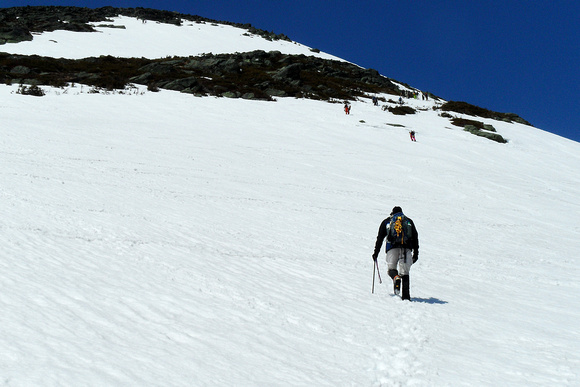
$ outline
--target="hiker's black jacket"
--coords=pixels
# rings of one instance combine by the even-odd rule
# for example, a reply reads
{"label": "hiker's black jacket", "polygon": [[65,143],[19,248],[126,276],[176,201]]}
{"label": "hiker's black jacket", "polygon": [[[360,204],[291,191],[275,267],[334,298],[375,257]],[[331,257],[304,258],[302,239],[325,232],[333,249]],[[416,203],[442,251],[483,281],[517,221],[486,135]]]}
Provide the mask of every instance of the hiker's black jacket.
{"label": "hiker's black jacket", "polygon": [[[381,224],[379,228],[376,242],[373,257],[377,258],[383,243],[383,240],[387,237],[388,231],[388,227],[391,221],[391,217],[387,217]],[[409,240],[405,241],[404,245],[392,245],[387,241],[386,247],[386,251],[392,248],[398,247],[402,247],[412,249],[418,252],[419,246],[418,237],[418,233],[413,221],[413,220],[407,217],[410,222],[412,226],[413,233],[413,237]]]}

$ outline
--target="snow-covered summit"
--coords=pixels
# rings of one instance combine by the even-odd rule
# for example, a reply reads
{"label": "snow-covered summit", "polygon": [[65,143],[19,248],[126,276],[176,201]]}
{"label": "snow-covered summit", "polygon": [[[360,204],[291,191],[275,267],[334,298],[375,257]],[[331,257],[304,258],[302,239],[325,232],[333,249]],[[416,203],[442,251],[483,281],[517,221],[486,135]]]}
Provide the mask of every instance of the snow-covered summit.
{"label": "snow-covered summit", "polygon": [[191,21],[186,21],[180,26],[151,21],[145,21],[130,17],[120,16],[109,22],[91,23],[98,32],[75,32],[59,30],[34,34],[34,40],[0,46],[0,50],[14,54],[37,55],[59,58],[77,59],[94,56],[107,55],[118,57],[134,57],[161,58],[169,56],[194,56],[206,53],[216,54],[255,51],[253,50],[278,51],[287,54],[301,54],[315,56],[327,59],[339,59],[331,55],[313,51],[308,47],[298,43],[284,40],[268,40],[258,35],[253,35],[243,28],[217,23],[198,23]]}

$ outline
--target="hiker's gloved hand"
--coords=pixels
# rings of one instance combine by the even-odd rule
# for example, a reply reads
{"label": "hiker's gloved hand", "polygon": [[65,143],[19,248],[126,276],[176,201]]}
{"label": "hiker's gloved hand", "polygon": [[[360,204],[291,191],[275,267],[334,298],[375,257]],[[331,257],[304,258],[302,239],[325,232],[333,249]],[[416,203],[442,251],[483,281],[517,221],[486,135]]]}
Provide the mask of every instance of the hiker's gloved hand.
{"label": "hiker's gloved hand", "polygon": [[373,253],[372,257],[375,262],[376,262],[377,258],[377,254],[375,253]]}
{"label": "hiker's gloved hand", "polygon": [[418,249],[415,249],[413,252],[413,258],[412,256],[413,263],[416,263],[418,259]]}

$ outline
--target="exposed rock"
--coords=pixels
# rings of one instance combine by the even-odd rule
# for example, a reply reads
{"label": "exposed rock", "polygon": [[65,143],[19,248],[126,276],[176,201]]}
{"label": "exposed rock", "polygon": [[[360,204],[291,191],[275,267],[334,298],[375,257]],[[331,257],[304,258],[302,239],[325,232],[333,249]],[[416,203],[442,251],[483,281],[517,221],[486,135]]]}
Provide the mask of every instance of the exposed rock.
{"label": "exposed rock", "polygon": [[[33,37],[29,30],[24,26],[20,25],[15,25],[11,28],[8,26],[4,26],[0,27],[0,45],[7,43],[16,43],[24,41],[29,41],[33,40]],[[2,23],[1,18],[0,23]]]}
{"label": "exposed rock", "polygon": [[104,28],[125,29],[127,28],[123,25],[104,24],[100,24],[96,26],[102,28]]}
{"label": "exposed rock", "polygon": [[300,79],[300,74],[304,66],[302,63],[294,63],[284,67],[276,72],[273,76],[274,79],[281,80],[285,79],[298,80]]}
{"label": "exposed rock", "polygon": [[149,83],[149,79],[152,77],[152,73],[148,72],[143,73],[143,74],[130,78],[129,79],[130,82],[138,84],[147,84]]}
{"label": "exposed rock", "polygon": [[[46,32],[58,30],[65,30],[81,32],[88,32],[95,31],[91,23],[108,22],[114,17],[125,16],[180,26],[185,21],[200,23],[208,22],[229,25],[248,30],[252,34],[260,36],[268,40],[290,40],[287,36],[255,28],[248,24],[233,23],[225,21],[218,21],[194,15],[183,14],[175,12],[138,7],[134,8],[123,8],[105,7],[93,9],[84,7],[60,6],[28,6],[24,7],[0,8],[0,44],[9,43],[14,43],[33,39],[31,32]],[[116,26],[114,28],[124,28]],[[111,26],[104,23],[107,27]]]}
{"label": "exposed rock", "polygon": [[169,74],[173,71],[174,65],[176,63],[164,62],[154,62],[139,69],[139,71],[141,71],[152,74],[161,75],[165,75]]}
{"label": "exposed rock", "polygon": [[294,96],[325,100],[352,100],[374,93],[385,93],[398,94],[399,90],[387,77],[377,77],[378,72],[372,71],[373,85],[361,79],[361,75],[370,73],[350,63],[300,55],[286,55],[277,51],[269,52],[258,50],[252,52],[214,55],[210,54],[198,57],[156,59],[136,58],[117,58],[109,56],[94,57],[76,60],[17,55],[0,54],[0,81],[15,77],[9,70],[23,66],[29,68],[39,84],[62,85],[68,82],[86,83],[94,86],[106,88],[123,88],[126,83],[134,83],[148,85],[154,83],[159,87],[187,92],[221,96],[225,92],[231,92],[238,97],[245,95],[252,95],[254,99],[269,99],[273,96]]}
{"label": "exposed rock", "polygon": [[26,75],[30,73],[31,72],[30,68],[29,68],[25,66],[16,66],[10,70],[10,74],[15,75]]}
{"label": "exposed rock", "polygon": [[497,142],[500,143],[507,143],[507,139],[506,141],[500,134],[482,130],[473,125],[467,124],[469,125],[465,125],[464,130],[469,132],[478,136],[484,137]]}
{"label": "exposed rock", "polygon": [[183,78],[172,81],[165,84],[163,88],[171,90],[180,91],[186,89],[190,89],[195,90],[199,85],[197,78],[193,77],[189,77],[187,78]]}
{"label": "exposed rock", "polygon": [[396,106],[394,107],[390,107],[389,106],[388,111],[395,115],[400,115],[415,114],[416,112],[412,107],[408,106]]}
{"label": "exposed rock", "polygon": [[222,93],[222,96],[228,98],[239,98],[240,94],[236,92],[232,92],[228,91],[229,92]]}
{"label": "exposed rock", "polygon": [[286,91],[269,88],[270,89],[266,89],[265,92],[266,94],[272,97],[283,97],[287,95]]}
{"label": "exposed rock", "polygon": [[511,113],[499,113],[464,102],[458,101],[449,101],[441,106],[441,110],[446,111],[453,111],[459,113],[486,118],[489,118],[497,120],[502,120],[508,122],[516,122],[531,126],[531,124],[525,120],[515,114]]}

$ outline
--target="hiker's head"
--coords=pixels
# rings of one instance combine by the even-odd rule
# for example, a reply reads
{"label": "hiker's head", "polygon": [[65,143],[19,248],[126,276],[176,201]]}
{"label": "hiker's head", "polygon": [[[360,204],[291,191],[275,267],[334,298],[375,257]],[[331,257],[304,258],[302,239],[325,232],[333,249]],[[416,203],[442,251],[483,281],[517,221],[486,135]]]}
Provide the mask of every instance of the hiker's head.
{"label": "hiker's head", "polygon": [[392,215],[397,213],[401,213],[403,212],[401,207],[397,206],[395,206],[392,210],[391,214],[389,215]]}

